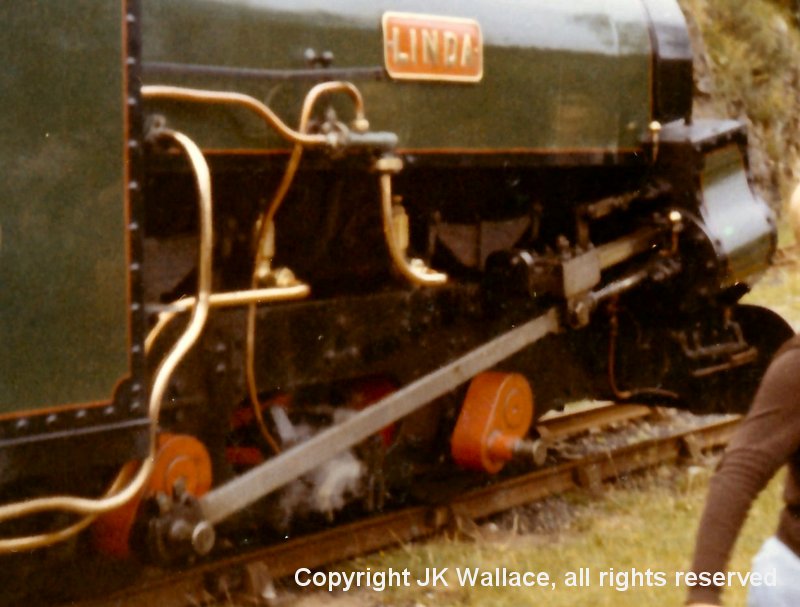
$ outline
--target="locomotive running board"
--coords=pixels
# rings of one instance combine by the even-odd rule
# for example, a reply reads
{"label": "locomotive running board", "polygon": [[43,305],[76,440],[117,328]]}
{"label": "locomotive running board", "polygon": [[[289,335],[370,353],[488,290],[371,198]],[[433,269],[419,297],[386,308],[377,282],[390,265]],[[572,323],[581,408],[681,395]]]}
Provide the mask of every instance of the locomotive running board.
{"label": "locomotive running board", "polygon": [[384,398],[356,415],[319,433],[310,439],[276,456],[208,493],[198,501],[205,520],[213,524],[220,522],[273,491],[292,481],[421,407],[549,334],[561,329],[557,310],[552,308],[544,314],[500,336]]}

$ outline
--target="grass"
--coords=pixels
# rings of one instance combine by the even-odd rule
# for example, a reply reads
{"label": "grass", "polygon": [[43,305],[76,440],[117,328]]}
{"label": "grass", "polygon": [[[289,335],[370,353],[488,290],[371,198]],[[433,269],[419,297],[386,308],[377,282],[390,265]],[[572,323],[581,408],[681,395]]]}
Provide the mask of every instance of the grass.
{"label": "grass", "polygon": [[[709,472],[708,468],[693,467],[679,472],[665,468],[628,486],[610,487],[602,500],[574,506],[573,516],[562,530],[547,534],[519,533],[513,529],[498,529],[492,524],[484,525],[476,538],[439,538],[423,543],[406,546],[341,565],[331,570],[362,571],[410,570],[412,580],[425,575],[426,569],[447,567],[449,586],[432,588],[404,587],[387,589],[382,592],[367,589],[326,597],[324,605],[463,606],[493,605],[500,607],[545,604],[551,607],[582,605],[632,607],[643,605],[682,604],[686,590],[674,582],[676,571],[684,571],[689,565],[697,522],[702,509]],[[749,561],[764,539],[774,531],[781,500],[780,479],[776,479],[760,497],[740,538],[729,569],[743,572],[749,570]],[[545,572],[555,581],[555,588],[472,587],[459,584],[454,570],[474,567],[492,571],[497,567],[518,571]],[[655,572],[663,574],[664,586],[621,588],[600,584],[600,573],[613,570],[619,576],[634,569],[641,572],[651,569],[651,583],[656,584]],[[565,576],[581,567],[590,568],[592,585],[585,587],[567,587]],[[726,594],[726,605],[744,605],[746,590],[733,587]],[[321,604],[319,594],[299,598],[292,603],[301,607]],[[584,501],[583,496],[572,494],[576,502]]]}
{"label": "grass", "polygon": [[772,309],[788,321],[796,331],[800,330],[800,243],[795,242],[795,235],[787,222],[781,222],[778,232],[779,249],[775,257],[774,264],[755,285],[751,292],[742,299],[742,303],[760,305]]}
{"label": "grass", "polygon": [[784,252],[779,257],[779,261],[762,279],[751,292],[743,299],[743,303],[766,305],[789,321],[796,331],[800,329],[800,266],[796,258]]}

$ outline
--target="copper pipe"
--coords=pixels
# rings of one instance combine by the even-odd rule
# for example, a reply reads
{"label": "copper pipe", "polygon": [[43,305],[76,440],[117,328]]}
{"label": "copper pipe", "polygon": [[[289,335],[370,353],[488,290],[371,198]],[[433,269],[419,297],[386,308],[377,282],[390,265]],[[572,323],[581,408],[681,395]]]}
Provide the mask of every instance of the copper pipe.
{"label": "copper pipe", "polygon": [[305,97],[298,131],[294,130],[285,123],[267,106],[253,97],[241,93],[213,91],[163,85],[149,85],[141,87],[142,97],[146,99],[171,99],[180,101],[239,106],[250,110],[258,115],[283,138],[295,144],[282,181],[262,220],[262,224],[257,242],[261,242],[269,224],[273,219],[291,184],[304,146],[323,146],[336,144],[329,136],[321,134],[307,134],[307,127],[313,108],[321,96],[341,91],[352,98],[355,108],[355,125],[358,130],[365,130],[368,124],[365,115],[363,98],[356,86],[349,82],[333,81],[315,85]]}
{"label": "copper pipe", "polygon": [[[217,292],[210,295],[209,304],[211,308],[236,307],[251,303],[262,303],[295,300],[308,296],[310,292],[309,286],[303,283],[291,286],[281,287],[272,287],[250,290],[222,292]],[[168,312],[186,312],[196,304],[196,297],[187,297],[169,305]]]}
{"label": "copper pipe", "polygon": [[[267,251],[265,244],[274,226],[274,219],[291,186],[300,163],[305,144],[298,138],[293,148],[282,179],[274,196],[260,220],[259,231],[256,242],[256,252],[250,289],[256,290],[260,281],[259,274],[265,269],[269,271],[271,251]],[[280,447],[270,433],[263,418],[255,374],[255,321],[256,303],[252,302],[248,309],[246,331],[245,370],[248,395],[261,435],[274,453],[280,453]],[[362,127],[366,127],[363,100],[357,88],[349,82],[326,82],[314,86],[305,97],[298,127],[298,133],[305,136],[314,106],[322,95],[345,91],[354,100],[357,124]]]}
{"label": "copper pipe", "polygon": [[391,176],[388,172],[382,171],[379,177],[384,237],[394,266],[400,274],[413,284],[424,286],[437,286],[447,283],[447,275],[427,267],[420,261],[416,260],[409,262],[397,244],[394,232],[392,216],[392,187]]}
{"label": "copper pipe", "polygon": [[[76,535],[92,524],[101,514],[92,514],[83,517],[74,523],[59,530],[42,534],[22,537],[0,539],[0,553],[27,551],[49,546],[66,540]],[[120,471],[104,495],[106,497],[114,494],[126,483],[130,482],[134,469],[130,465],[126,465]]]}
{"label": "copper pipe", "polygon": [[255,303],[251,303],[248,307],[247,317],[246,334],[245,371],[248,396],[261,436],[270,448],[275,454],[279,454],[282,450],[267,427],[261,410],[261,406],[255,374],[255,319],[256,307]]}
{"label": "copper pipe", "polygon": [[153,469],[157,442],[157,425],[163,398],[169,381],[175,369],[200,336],[208,314],[212,269],[212,209],[210,172],[201,151],[189,138],[180,133],[162,129],[157,135],[172,138],[186,152],[194,172],[200,210],[200,238],[197,305],[193,309],[188,326],[157,369],[149,398],[150,436],[150,451],[135,476],[121,490],[116,487],[119,477],[109,489],[104,497],[96,499],[73,496],[54,496],[13,503],[0,506],[0,522],[45,511],[65,511],[85,515],[84,519],[62,530],[42,535],[7,539],[0,543],[0,552],[29,549],[67,539],[89,525],[96,516],[120,507],[126,503],[142,490]]}
{"label": "copper pipe", "polygon": [[[307,297],[310,293],[308,285],[301,284],[287,287],[274,287],[250,290],[212,293],[209,299],[209,307],[214,308],[237,307],[257,303],[262,303],[297,300]],[[148,334],[145,344],[145,353],[150,352],[153,344],[165,327],[177,316],[188,311],[194,307],[197,301],[195,297],[186,297],[165,306],[158,314],[158,320]]]}
{"label": "copper pipe", "polygon": [[353,124],[353,128],[361,132],[366,131],[369,125],[366,119],[363,97],[358,89],[354,84],[344,81],[330,81],[315,85],[306,96],[300,122],[301,125],[308,121],[312,109],[320,97],[333,93],[342,92],[350,96],[354,105],[355,119]]}
{"label": "copper pipe", "polygon": [[[323,94],[342,90],[350,95],[356,106],[356,121],[365,125],[363,99],[355,86],[349,83],[338,83],[332,82],[314,86],[305,99],[301,114],[299,131],[295,131],[283,122],[269,107],[249,95],[231,92],[219,92],[158,85],[142,87],[142,96],[146,99],[171,99],[182,101],[241,106],[254,112],[266,121],[280,136],[294,144],[293,148],[282,179],[275,194],[261,218],[256,244],[256,252],[251,287],[254,292],[259,285],[259,274],[265,265],[268,272],[272,254],[265,252],[264,242],[273,226],[273,220],[292,184],[305,146],[322,146],[331,144],[331,139],[324,135],[309,135],[305,132],[316,100]],[[279,448],[264,422],[258,398],[254,367],[255,302],[251,302],[248,311],[246,333],[246,376],[248,393],[261,434],[272,450],[279,453]],[[157,336],[172,319],[172,315],[162,315],[145,343],[147,348],[151,347]]]}
{"label": "copper pipe", "polygon": [[[367,124],[364,112],[363,98],[358,90],[352,83],[346,82],[333,81],[315,85],[307,94],[304,100],[297,133],[306,136],[312,112],[315,105],[322,96],[342,91],[352,97],[355,105],[356,123],[362,126]],[[297,170],[305,145],[302,141],[296,140],[281,182],[270,204],[262,217],[257,242],[257,256],[261,251],[263,242],[274,221],[275,216],[289,189]]]}
{"label": "copper pipe", "polygon": [[283,138],[293,143],[297,143],[308,146],[323,146],[329,144],[329,139],[324,135],[308,135],[294,130],[285,123],[267,106],[253,97],[241,93],[212,91],[162,85],[149,85],[141,87],[141,94],[144,99],[171,99],[180,101],[239,106],[250,110],[258,115]]}

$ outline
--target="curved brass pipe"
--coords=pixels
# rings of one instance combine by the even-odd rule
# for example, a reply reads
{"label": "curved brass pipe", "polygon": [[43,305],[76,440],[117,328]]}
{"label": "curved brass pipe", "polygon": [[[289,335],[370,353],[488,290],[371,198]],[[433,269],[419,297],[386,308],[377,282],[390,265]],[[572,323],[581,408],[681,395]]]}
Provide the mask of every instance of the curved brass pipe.
{"label": "curved brass pipe", "polygon": [[96,516],[115,509],[123,505],[140,492],[152,472],[156,449],[157,424],[164,395],[173,372],[201,334],[208,314],[212,269],[212,217],[211,184],[209,169],[198,146],[183,134],[165,129],[160,131],[158,135],[172,138],[184,151],[188,157],[195,175],[200,211],[200,236],[197,305],[193,309],[189,323],[184,332],[158,367],[150,394],[148,413],[150,418],[149,438],[150,442],[150,451],[135,476],[121,489],[116,486],[121,483],[122,472],[102,498],[88,498],[73,496],[53,496],[0,506],[0,522],[45,511],[63,511],[86,515],[84,519],[62,530],[42,535],[5,539],[0,542],[0,552],[27,550],[67,539],[89,525]]}
{"label": "curved brass pipe", "polygon": [[[365,117],[363,99],[359,91],[353,84],[348,82],[332,81],[315,85],[307,94],[304,100],[297,133],[305,136],[313,109],[320,97],[337,92],[346,92],[353,100],[355,105],[356,123],[364,130],[368,125]],[[261,254],[263,242],[272,226],[276,214],[288,192],[297,170],[304,148],[304,141],[296,140],[281,182],[273,198],[261,220],[257,242],[257,255]]]}
{"label": "curved brass pipe", "polygon": [[[170,99],[182,101],[241,106],[252,111],[262,118],[285,139],[295,143],[281,181],[270,203],[261,217],[259,231],[256,241],[256,250],[251,288],[254,292],[258,288],[261,274],[269,274],[272,252],[264,246],[273,227],[274,218],[290,188],[299,166],[304,147],[332,145],[336,141],[325,135],[310,135],[306,133],[311,114],[316,103],[321,96],[337,92],[344,92],[350,96],[355,106],[355,125],[358,130],[365,130],[368,125],[365,117],[363,98],[358,90],[352,83],[335,81],[318,84],[309,91],[304,100],[298,130],[291,129],[267,106],[251,96],[232,92],[220,92],[160,85],[142,86],[142,96],[146,99]],[[251,303],[248,309],[246,333],[246,380],[248,393],[261,434],[274,452],[279,452],[279,448],[266,426],[262,415],[255,378],[254,362],[255,322],[255,303]],[[148,340],[149,345],[169,321],[172,317],[161,317]]]}
{"label": "curved brass pipe", "polygon": [[241,93],[212,91],[164,85],[147,85],[140,88],[143,99],[171,99],[179,101],[196,102],[209,104],[232,105],[239,106],[251,110],[263,119],[286,140],[308,146],[324,146],[330,142],[325,135],[306,135],[294,130],[287,125],[267,106],[253,97]]}
{"label": "curved brass pipe", "polygon": [[[291,128],[265,104],[251,96],[240,93],[224,91],[213,91],[165,85],[145,85],[140,89],[143,99],[169,99],[180,101],[239,106],[248,109],[258,115],[283,138],[293,143],[308,146],[321,146],[330,145],[333,141],[325,134],[306,134],[302,129],[297,131]],[[355,124],[357,130],[365,130],[368,124],[365,117],[363,97],[353,83],[338,81],[320,83],[310,90],[304,102],[303,115],[309,114],[320,95],[336,92],[344,92],[350,96],[355,106]]]}
{"label": "curved brass pipe", "polygon": [[305,99],[300,122],[301,126],[300,132],[304,132],[301,127],[310,117],[310,113],[319,98],[325,95],[340,92],[345,93],[351,97],[354,105],[355,119],[352,127],[359,132],[363,132],[368,129],[369,124],[366,118],[363,97],[357,87],[350,82],[344,81],[330,81],[315,85],[307,94]]}
{"label": "curved brass pipe", "polygon": [[[281,449],[267,427],[262,413],[255,374],[255,321],[256,307],[255,303],[251,303],[248,307],[247,315],[246,336],[245,367],[245,372],[248,396],[261,436],[275,454],[281,453]],[[256,280],[254,277],[254,284]]]}
{"label": "curved brass pipe", "polygon": [[[27,551],[50,546],[75,536],[94,522],[101,515],[99,513],[84,516],[71,525],[55,531],[31,536],[0,539],[0,553]],[[133,472],[130,466],[126,465],[121,470],[105,493],[104,497],[110,496],[117,492],[125,483],[130,482]]]}
{"label": "curved brass pipe", "polygon": [[[243,306],[253,303],[262,303],[297,300],[307,297],[310,293],[310,288],[305,283],[286,287],[274,287],[250,290],[212,293],[209,300],[210,308],[219,308]],[[195,306],[197,301],[195,297],[186,297],[165,306],[163,310],[158,314],[158,320],[148,334],[145,343],[145,352],[148,353],[163,330],[175,317],[190,310]]]}
{"label": "curved brass pipe", "polygon": [[307,134],[307,127],[314,106],[321,96],[339,92],[349,95],[354,104],[355,119],[354,123],[357,130],[366,130],[368,123],[366,119],[363,98],[359,90],[351,82],[331,81],[315,85],[307,94],[304,100],[298,130],[294,130],[285,123],[267,106],[253,97],[241,93],[214,91],[162,85],[149,85],[141,87],[142,97],[146,99],[170,99],[180,101],[239,106],[250,110],[258,115],[283,138],[295,144],[282,180],[274,197],[262,219],[257,242],[261,243],[290,186],[297,169],[304,146],[309,147],[332,145],[335,141],[325,134]]}
{"label": "curved brass pipe", "polygon": [[[259,231],[256,241],[256,251],[250,289],[256,290],[263,275],[267,275],[270,270],[273,251],[266,244],[274,227],[274,219],[292,184],[300,163],[304,149],[304,143],[298,139],[295,143],[279,186],[260,220]],[[256,302],[252,302],[248,308],[246,330],[245,371],[248,396],[261,434],[274,453],[280,453],[280,448],[269,431],[263,418],[255,374],[255,326]],[[314,86],[305,97],[299,122],[298,131],[302,136],[306,134],[313,109],[319,99],[324,95],[340,92],[344,92],[351,96],[356,106],[356,124],[361,129],[366,129],[368,125],[364,115],[363,97],[353,84],[346,82],[326,82]]]}
{"label": "curved brass pipe", "polygon": [[390,255],[395,267],[399,273],[413,284],[424,286],[437,286],[447,283],[447,275],[427,267],[419,260],[408,261],[397,243],[394,231],[392,209],[392,191],[391,176],[388,172],[382,171],[379,177],[381,196],[382,218],[384,235]]}

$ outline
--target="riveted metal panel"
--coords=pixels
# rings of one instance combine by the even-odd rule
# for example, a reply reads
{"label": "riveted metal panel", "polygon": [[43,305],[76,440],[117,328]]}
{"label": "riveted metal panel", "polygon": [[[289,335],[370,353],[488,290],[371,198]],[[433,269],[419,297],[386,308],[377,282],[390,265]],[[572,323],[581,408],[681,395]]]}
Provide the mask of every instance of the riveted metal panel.
{"label": "riveted metal panel", "polygon": [[125,144],[124,8],[121,2],[94,0],[67,2],[30,0],[0,3],[0,23],[4,24],[0,45],[0,224],[0,416],[111,402],[118,383],[130,374],[128,253],[126,233]]}

